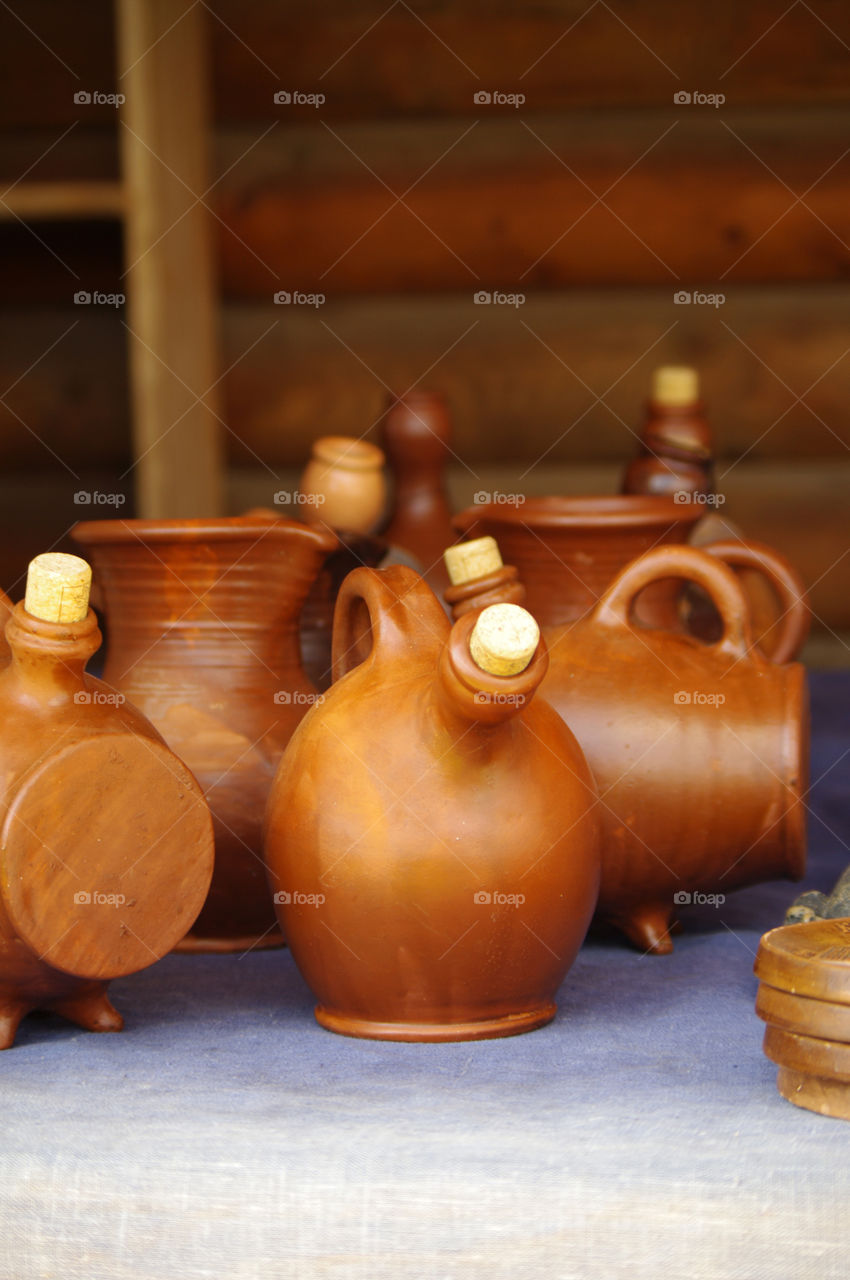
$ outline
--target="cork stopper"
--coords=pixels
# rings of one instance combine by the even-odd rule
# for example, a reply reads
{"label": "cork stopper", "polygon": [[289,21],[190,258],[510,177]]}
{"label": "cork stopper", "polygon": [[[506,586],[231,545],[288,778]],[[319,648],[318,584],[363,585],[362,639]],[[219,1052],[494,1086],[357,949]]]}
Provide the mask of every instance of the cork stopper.
{"label": "cork stopper", "polygon": [[662,366],[654,371],[652,381],[652,399],[656,404],[672,407],[694,404],[699,398],[699,378],[696,370],[688,366]]}
{"label": "cork stopper", "polygon": [[483,610],[479,616],[472,631],[469,644],[470,654],[478,667],[489,674],[503,676],[515,675],[523,671],[529,664],[538,646],[540,633],[536,621],[526,610],[516,604],[494,604]]}
{"label": "cork stopper", "polygon": [[76,556],[62,553],[45,553],[36,557],[29,563],[24,608],[32,616],[44,621],[56,623],[73,623],[87,618],[91,580],[91,569],[87,562]]}
{"label": "cork stopper", "polygon": [[497,543],[493,537],[487,536],[448,547],[443,554],[445,565],[452,585],[460,585],[488,575],[503,567],[503,562]]}

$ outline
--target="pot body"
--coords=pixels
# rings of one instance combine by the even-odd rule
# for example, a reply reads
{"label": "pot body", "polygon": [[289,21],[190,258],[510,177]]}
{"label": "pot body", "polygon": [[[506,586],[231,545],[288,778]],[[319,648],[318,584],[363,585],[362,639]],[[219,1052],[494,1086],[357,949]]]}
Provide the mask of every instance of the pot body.
{"label": "pot body", "polygon": [[[804,668],[797,664],[772,665],[752,646],[745,599],[733,573],[722,562],[695,549],[671,546],[650,551],[621,572],[591,613],[573,625],[544,628],[551,662],[542,691],[573,727],[598,782],[603,833],[599,916],[621,928],[639,948],[661,952],[672,950],[669,928],[679,906],[771,878],[800,878],[805,865],[805,795],[808,773],[808,699]],[[717,644],[705,645],[685,635],[643,630],[632,619],[634,599],[649,583],[672,576],[693,581],[710,595],[723,620],[723,634]]]}
{"label": "pot body", "polygon": [[198,780],[213,812],[216,852],[215,870],[208,898],[184,949],[227,950],[280,943],[262,859],[262,818],[268,791],[281,754],[295,728],[318,695],[302,669],[297,624],[303,601],[336,539],[329,531],[282,519],[271,521],[242,518],[211,521],[100,521],[76,526],[74,537],[86,550],[105,601],[110,636],[103,677],[145,713]]}
{"label": "pot body", "polygon": [[[451,634],[442,608],[424,582],[405,568],[384,571],[357,570],[342,586],[335,623],[336,682],[294,735],[274,782],[267,812],[266,857],[282,925],[299,966],[319,1002],[316,1017],[326,1027],[348,1035],[407,1040],[454,1040],[509,1035],[541,1025],[553,1016],[555,994],[581,944],[595,904],[599,874],[594,782],[575,737],[542,699],[528,705],[526,676],[500,679],[470,672],[464,648],[475,617],[462,618]],[[458,671],[465,671],[465,691],[485,720],[460,712]],[[508,713],[501,699],[522,699]]]}

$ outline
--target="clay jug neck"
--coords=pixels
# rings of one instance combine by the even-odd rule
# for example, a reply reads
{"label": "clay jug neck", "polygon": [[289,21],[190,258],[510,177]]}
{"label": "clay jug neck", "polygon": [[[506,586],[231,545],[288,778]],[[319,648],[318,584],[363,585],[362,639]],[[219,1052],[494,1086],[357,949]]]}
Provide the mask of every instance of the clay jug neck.
{"label": "clay jug neck", "polygon": [[11,653],[11,663],[2,676],[15,699],[50,710],[80,700],[77,695],[86,692],[84,669],[91,656],[99,649],[102,639],[94,612],[90,610],[82,621],[71,623],[53,623],[32,617],[20,602],[14,609],[6,625],[5,634]]}
{"label": "clay jug neck", "polygon": [[713,451],[712,433],[704,415],[702,403],[698,401],[683,405],[667,405],[654,401],[649,401],[646,420],[642,436],[642,447],[644,452],[684,462],[710,467]]}
{"label": "clay jug neck", "polygon": [[467,582],[454,584],[448,587],[444,593],[444,598],[450,607],[454,621],[471,612],[476,611],[495,603],[512,603],[520,605],[525,604],[526,594],[524,584],[520,581],[518,569],[512,565],[502,565],[501,567]]}

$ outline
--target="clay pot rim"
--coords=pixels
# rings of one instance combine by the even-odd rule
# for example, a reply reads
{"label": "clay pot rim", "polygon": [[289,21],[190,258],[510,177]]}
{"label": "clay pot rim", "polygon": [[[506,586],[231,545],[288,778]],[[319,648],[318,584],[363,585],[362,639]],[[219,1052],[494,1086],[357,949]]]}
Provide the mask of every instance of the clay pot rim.
{"label": "clay pot rim", "polygon": [[659,495],[632,495],[570,496],[552,495],[527,498],[524,503],[517,505],[489,503],[468,507],[454,518],[455,527],[465,533],[482,519],[495,520],[502,524],[519,525],[533,522],[536,527],[557,528],[587,528],[632,527],[663,522],[695,524],[704,514],[702,507],[692,502],[677,503],[673,498]]}
{"label": "clay pot rim", "polygon": [[312,452],[315,459],[354,471],[370,471],[384,465],[385,457],[381,448],[370,442],[359,438],[342,436],[324,436],[315,440],[312,447]]}
{"label": "clay pot rim", "polygon": [[270,538],[274,540],[283,539],[296,532],[315,542],[318,547],[329,551],[337,548],[338,540],[330,531],[319,525],[310,525],[284,517],[249,516],[205,518],[163,519],[129,518],[118,520],[110,519],[79,522],[72,527],[71,535],[74,540],[86,546],[112,543],[165,543],[177,540],[185,542],[208,542],[237,541],[255,535],[255,540]]}

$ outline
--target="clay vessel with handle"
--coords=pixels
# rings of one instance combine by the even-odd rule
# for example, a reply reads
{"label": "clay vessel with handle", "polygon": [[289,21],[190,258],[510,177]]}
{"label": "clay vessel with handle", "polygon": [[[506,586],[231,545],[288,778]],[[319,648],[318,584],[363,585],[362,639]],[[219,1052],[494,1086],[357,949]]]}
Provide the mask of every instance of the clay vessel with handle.
{"label": "clay vessel with handle", "polygon": [[[598,914],[624,931],[637,947],[659,953],[671,951],[670,925],[679,908],[697,895],[725,895],[733,889],[775,877],[799,878],[805,866],[804,797],[808,770],[808,700],[804,669],[797,664],[773,666],[752,646],[746,603],[733,572],[718,559],[683,545],[650,550],[622,570],[590,613],[572,624],[543,627],[551,663],[543,688],[546,698],[568,718],[599,784],[603,865]],[[653,582],[674,579],[696,582],[711,597],[724,623],[720,641],[708,646],[686,635],[639,627],[633,619],[634,599]]]}
{"label": "clay vessel with handle", "polygon": [[[481,669],[480,637],[494,621],[490,611],[462,618],[452,629],[431,590],[412,570],[397,566],[381,571],[358,569],[345,580],[338,599],[334,635],[335,683],[294,734],[273,784],[266,819],[266,856],[281,922],[298,965],[318,1001],[316,1016],[324,1027],[352,1036],[406,1040],[462,1040],[508,1035],[533,1029],[552,1019],[556,992],[581,944],[595,904],[599,872],[594,783],[574,736],[550,706],[534,694],[547,669],[546,651],[527,612],[509,607],[520,629],[534,627],[524,669],[504,675]],[[486,652],[490,666],[504,662],[507,650],[493,643]]]}
{"label": "clay vessel with handle", "polygon": [[[638,556],[655,547],[686,543],[701,517],[702,509],[695,504],[678,502],[666,495],[622,495],[611,497],[557,497],[531,498],[516,507],[485,503],[467,509],[455,517],[454,524],[467,538],[494,537],[505,563],[515,567],[526,590],[527,606],[543,627],[558,626],[577,620],[593,608],[617,573]],[[780,634],[771,640],[779,662],[795,656],[807,633],[809,610],[803,583],[785,558],[767,546],[727,540],[717,544],[716,554],[743,568],[761,571],[780,603],[782,615]],[[648,628],[682,632],[687,629],[681,605],[682,582],[672,578],[654,581],[642,591],[635,604],[634,617]]]}
{"label": "clay vessel with handle", "polygon": [[[213,867],[213,831],[208,807],[191,772],[167,747],[156,729],[111,686],[84,674],[85,664],[101,644],[97,621],[87,602],[87,565],[75,556],[47,555],[31,564],[26,602],[16,605],[4,628],[12,656],[0,675],[0,710],[5,728],[0,748],[0,826],[0,1049],[12,1045],[20,1019],[31,1009],[51,1010],[92,1031],[121,1030],[122,1020],[105,994],[109,980],[143,969],[171,949],[188,930],[204,902]],[[47,603],[38,579],[46,572],[50,578]]]}
{"label": "clay vessel with handle", "polygon": [[232,518],[212,520],[93,521],[75,526],[73,538],[87,548],[104,595],[110,637],[103,677],[141,708],[199,780],[212,810],[216,842],[215,872],[206,904],[182,949],[229,950],[281,944],[262,860],[262,818],[269,787],[286,742],[319,693],[303,673],[298,630],[299,611],[328,553],[338,544],[330,531],[284,519]]}

